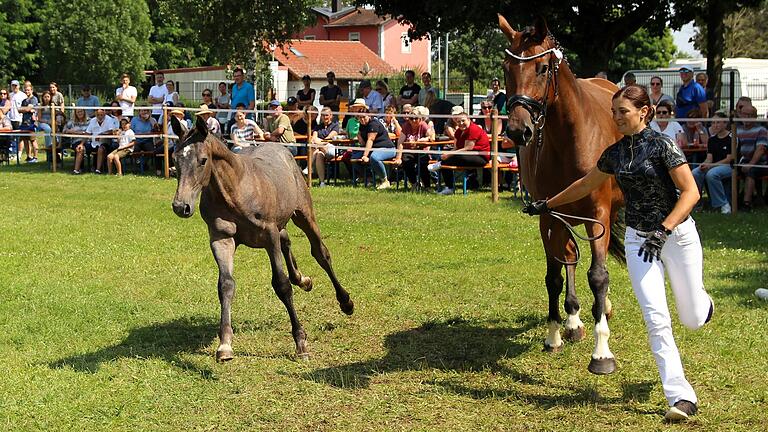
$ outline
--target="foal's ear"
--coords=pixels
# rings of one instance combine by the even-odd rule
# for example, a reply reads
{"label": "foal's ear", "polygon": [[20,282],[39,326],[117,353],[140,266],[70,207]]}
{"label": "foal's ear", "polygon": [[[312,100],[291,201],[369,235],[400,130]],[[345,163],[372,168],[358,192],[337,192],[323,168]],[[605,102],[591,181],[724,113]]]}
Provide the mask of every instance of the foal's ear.
{"label": "foal's ear", "polygon": [[499,26],[502,31],[510,42],[513,42],[517,32],[511,27],[505,17],[500,14],[496,14],[498,15],[498,20]]}
{"label": "foal's ear", "polygon": [[196,116],[195,129],[197,133],[202,135],[204,137],[208,135],[209,131],[205,120],[203,120],[201,116]]}
{"label": "foal's ear", "polygon": [[533,36],[534,40],[539,43],[543,42],[549,33],[548,27],[545,19],[543,16],[539,15],[536,19],[534,23],[534,28],[535,32]]}

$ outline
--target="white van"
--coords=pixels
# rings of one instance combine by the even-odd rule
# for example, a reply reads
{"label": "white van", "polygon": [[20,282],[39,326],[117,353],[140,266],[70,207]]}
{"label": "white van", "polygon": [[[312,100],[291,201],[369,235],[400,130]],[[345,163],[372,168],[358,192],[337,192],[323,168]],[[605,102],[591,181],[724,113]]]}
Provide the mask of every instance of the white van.
{"label": "white van", "polygon": [[[721,97],[718,109],[729,111],[730,107],[731,87],[731,76],[734,80],[733,89],[733,98],[734,104],[741,95],[751,97],[753,105],[757,108],[759,117],[765,117],[768,112],[768,59],[732,58],[734,59],[725,59],[721,79]],[[652,76],[660,76],[664,82],[662,92],[674,98],[681,85],[678,69],[683,66],[687,66],[693,69],[695,73],[706,72],[706,58],[698,59],[676,59],[670,62],[670,67],[656,70],[634,70],[626,71],[634,73],[638,84],[648,86]]]}

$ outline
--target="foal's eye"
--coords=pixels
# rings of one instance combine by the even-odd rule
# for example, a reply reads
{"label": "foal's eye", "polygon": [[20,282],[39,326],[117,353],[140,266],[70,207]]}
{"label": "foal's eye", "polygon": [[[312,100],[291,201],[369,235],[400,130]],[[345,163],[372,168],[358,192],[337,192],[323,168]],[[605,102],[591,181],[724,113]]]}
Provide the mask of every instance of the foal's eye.
{"label": "foal's eye", "polygon": [[200,164],[201,166],[205,166],[206,162],[207,162],[207,158],[203,158],[202,160],[201,158]]}

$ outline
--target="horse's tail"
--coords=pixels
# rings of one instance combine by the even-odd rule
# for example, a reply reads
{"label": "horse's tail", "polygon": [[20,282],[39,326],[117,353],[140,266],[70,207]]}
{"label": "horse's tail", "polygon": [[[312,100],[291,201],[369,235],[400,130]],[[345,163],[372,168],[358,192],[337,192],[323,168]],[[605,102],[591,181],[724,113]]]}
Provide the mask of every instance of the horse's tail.
{"label": "horse's tail", "polygon": [[623,264],[626,265],[626,258],[623,240],[626,232],[626,227],[624,215],[624,209],[623,207],[618,210],[616,218],[611,225],[610,233],[609,252],[616,259]]}

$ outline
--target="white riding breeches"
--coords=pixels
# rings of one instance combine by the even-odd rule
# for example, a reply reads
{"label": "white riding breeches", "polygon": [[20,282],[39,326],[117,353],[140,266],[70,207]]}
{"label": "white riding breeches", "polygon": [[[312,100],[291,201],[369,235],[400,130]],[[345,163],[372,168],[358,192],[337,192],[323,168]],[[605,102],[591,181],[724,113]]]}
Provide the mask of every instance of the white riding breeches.
{"label": "white riding breeches", "polygon": [[665,282],[665,269],[669,278],[679,317],[682,323],[688,328],[697,329],[705,323],[711,307],[711,299],[703,287],[703,254],[698,233],[693,219],[689,218],[676,227],[668,238],[661,251],[661,261],[646,262],[637,254],[645,239],[643,233],[627,226],[625,237],[625,248],[629,277],[647,327],[651,350],[655,358],[660,375],[664,392],[670,406],[682,399],[697,403],[696,393],[685,377],[679,353],[672,334],[671,319],[666,297]]}

